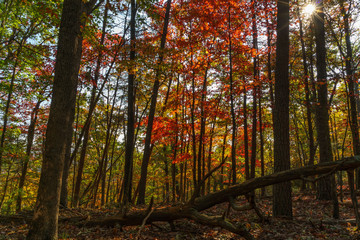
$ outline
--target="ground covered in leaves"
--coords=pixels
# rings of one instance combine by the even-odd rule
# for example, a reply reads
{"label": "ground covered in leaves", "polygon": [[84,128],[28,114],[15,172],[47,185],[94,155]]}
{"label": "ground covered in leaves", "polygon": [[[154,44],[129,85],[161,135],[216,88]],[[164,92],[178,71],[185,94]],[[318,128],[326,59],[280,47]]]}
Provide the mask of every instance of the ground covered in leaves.
{"label": "ground covered in leaves", "polygon": [[[242,212],[231,211],[228,217],[231,221],[245,224],[256,239],[281,240],[306,240],[321,239],[348,240],[360,239],[360,232],[358,232],[354,224],[354,213],[349,195],[345,195],[343,202],[340,202],[340,220],[335,220],[331,218],[332,206],[331,202],[325,201],[317,201],[313,194],[298,194],[293,197],[293,202],[294,216],[293,220],[268,217],[267,221],[261,222],[253,210]],[[123,227],[122,229],[118,226],[113,228],[103,227],[78,227],[73,223],[85,218],[96,218],[116,214],[116,210],[72,209],[60,211],[61,219],[59,229],[59,239],[131,239],[186,240],[202,240],[209,239],[228,240],[243,239],[223,229],[199,225],[189,220],[179,220],[174,222],[175,229],[172,229],[168,223],[156,223],[151,225],[147,225],[142,228],[138,226],[134,227]],[[0,216],[0,240],[7,239],[25,239],[28,229],[25,219],[29,219],[31,214],[25,212],[19,215],[7,216]],[[263,198],[258,200],[258,206],[263,212],[265,216],[271,216],[271,198]],[[222,215],[229,206],[226,204],[222,204],[205,211],[209,215]],[[245,203],[245,200],[240,199],[239,203]]]}

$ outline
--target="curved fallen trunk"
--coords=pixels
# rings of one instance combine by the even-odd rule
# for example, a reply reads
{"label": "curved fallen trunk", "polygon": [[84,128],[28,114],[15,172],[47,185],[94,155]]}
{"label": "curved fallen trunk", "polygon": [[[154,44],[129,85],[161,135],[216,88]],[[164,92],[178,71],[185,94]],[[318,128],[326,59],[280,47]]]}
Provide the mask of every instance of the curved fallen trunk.
{"label": "curved fallen trunk", "polygon": [[234,224],[228,221],[222,216],[208,216],[200,212],[218,204],[231,201],[231,199],[241,195],[245,195],[256,189],[283,182],[299,179],[303,179],[310,176],[319,175],[327,175],[335,173],[337,171],[351,170],[360,167],[360,156],[355,156],[346,158],[340,161],[323,163],[315,165],[284,171],[253,179],[229,187],[229,188],[212,193],[205,196],[199,197],[185,204],[168,207],[154,209],[150,214],[149,210],[135,211],[123,216],[118,215],[96,220],[90,220],[80,223],[82,225],[91,226],[100,225],[113,226],[118,225],[122,226],[137,225],[141,225],[144,219],[148,216],[146,224],[159,221],[171,222],[178,219],[186,218],[194,220],[201,224],[221,227],[242,236],[246,239],[253,239],[244,226]]}

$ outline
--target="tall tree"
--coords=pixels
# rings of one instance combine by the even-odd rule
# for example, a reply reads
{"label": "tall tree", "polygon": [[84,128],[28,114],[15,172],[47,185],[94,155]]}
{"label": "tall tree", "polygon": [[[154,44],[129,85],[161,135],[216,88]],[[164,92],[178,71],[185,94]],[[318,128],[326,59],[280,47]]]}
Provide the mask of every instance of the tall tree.
{"label": "tall tree", "polygon": [[36,104],[32,111],[31,115],[30,124],[28,129],[27,142],[26,149],[26,153],[25,157],[21,171],[21,174],[19,182],[19,187],[18,194],[16,202],[16,210],[17,212],[21,211],[21,205],[22,201],[23,189],[27,172],[29,162],[35,133],[35,129],[38,116],[38,111],[40,107],[40,105],[42,101],[43,100],[39,99]]}
{"label": "tall tree", "polygon": [[[313,21],[315,30],[316,52],[317,83],[318,97],[318,102],[316,110],[316,121],[317,133],[319,148],[320,160],[319,158],[320,163],[325,162],[332,161],[332,152],[330,139],[329,124],[328,122],[329,118],[328,98],[327,83],[326,60],[325,34],[324,21],[323,2],[321,1],[316,5],[317,10],[315,14],[313,14]],[[331,177],[320,179],[318,186],[318,190],[317,195],[318,199],[325,200],[332,200],[332,190]]]}
{"label": "tall tree", "polygon": [[92,11],[97,0],[92,0],[85,3],[80,0],[64,0],[60,26],[54,78],[53,93],[46,133],[45,150],[42,167],[37,200],[34,212],[34,217],[30,227],[27,239],[57,239],[58,218],[60,197],[61,183],[65,154],[66,140],[69,134],[69,130],[68,126],[73,118],[71,115],[75,106],[78,77],[82,48],[82,42],[81,29],[85,23],[84,15],[89,15]]}
{"label": "tall tree", "polygon": [[126,206],[131,202],[132,182],[133,172],[133,156],[134,148],[135,126],[135,68],[134,64],[135,64],[136,53],[135,49],[136,33],[136,16],[137,8],[135,0],[131,0],[131,9],[130,32],[130,60],[131,64],[128,70],[128,91],[127,95],[128,99],[127,114],[127,125],[126,140],[125,155],[124,174],[123,191],[123,195],[122,204],[125,206],[124,211],[126,210]]}
{"label": "tall tree", "polygon": [[309,159],[308,164],[313,166],[314,162],[316,149],[314,141],[313,125],[312,120],[312,109],[310,99],[311,101],[310,94],[311,92],[309,84],[309,79],[310,77],[309,72],[309,68],[306,53],[305,43],[304,38],[303,25],[302,16],[301,18],[299,7],[297,7],[297,13],[299,17],[299,32],[300,36],[301,49],[303,64],[304,73],[305,93],[306,116],[308,130],[309,150]]}
{"label": "tall tree", "polygon": [[[350,114],[350,124],[351,128],[353,149],[354,155],[360,155],[360,143],[358,121],[358,116],[356,100],[355,86],[357,81],[353,75],[354,70],[353,69],[353,53],[351,40],[350,21],[349,21],[351,9],[346,10],[344,0],[340,0],[340,7],[343,18],[344,23],[344,27],[346,48],[345,64],[347,81],[349,90]],[[359,190],[360,182],[360,169],[357,172],[357,187]],[[350,2],[350,9],[352,4]]]}
{"label": "tall tree", "polygon": [[229,69],[230,91],[230,102],[232,126],[232,130],[231,151],[231,161],[232,163],[231,168],[232,184],[236,184],[236,133],[237,131],[236,118],[234,102],[234,91],[233,70],[233,65],[232,50],[232,46],[231,25],[231,8],[229,5],[228,12],[228,28],[229,54]]}
{"label": "tall tree", "polygon": [[155,79],[153,89],[150,106],[150,110],[148,118],[148,122],[145,139],[145,145],[143,158],[141,168],[141,176],[139,184],[139,194],[137,204],[141,204],[145,203],[145,195],[147,175],[148,164],[149,164],[151,153],[151,138],[156,108],[157,99],[160,83],[161,66],[163,62],[164,55],[163,51],[165,47],[168,26],[170,13],[171,4],[171,0],[168,0],[167,3],[165,16],[162,35],[161,37],[159,58],[158,60]]}
{"label": "tall tree", "polygon": [[[276,60],[275,79],[275,90],[274,121],[273,125],[274,129],[274,172],[278,172],[290,169],[290,149],[289,126],[289,0],[284,1],[278,1],[277,6],[278,9],[277,20]],[[291,185],[290,181],[284,183],[273,185],[273,216],[285,216],[292,217]]]}
{"label": "tall tree", "polygon": [[251,7],[252,15],[252,29],[253,47],[254,51],[255,49],[255,54],[253,58],[253,75],[254,81],[253,94],[253,98],[252,121],[252,136],[250,167],[250,178],[255,178],[255,167],[256,157],[257,141],[256,143],[257,135],[257,101],[259,77],[259,68],[258,45],[258,34],[256,18],[256,1],[252,1],[252,9]]}
{"label": "tall tree", "polygon": [[[103,50],[102,46],[104,45],[108,16],[109,4],[107,0],[105,7],[101,35],[99,43],[99,49],[97,53],[97,57],[95,70],[93,79],[89,79],[96,84],[93,84],[89,106],[88,117],[87,115],[86,123],[83,129],[84,133],[83,135],[82,146],[80,154],[79,164],[77,176],[74,191],[73,207],[78,207],[80,199],[80,189],[82,180],[82,176],[85,162],[87,148],[90,135],[90,128],[92,120],[92,116],[96,107],[97,103],[99,99],[98,97],[101,93],[105,84],[106,80],[105,79],[97,93],[97,87],[100,74],[101,67],[103,55]],[[67,183],[68,172],[71,164],[71,155],[65,161],[64,171],[63,182]],[[61,206],[66,206],[67,190],[67,185],[62,188],[61,202]],[[92,78],[90,70],[88,73],[89,78]],[[71,139],[69,138],[68,144],[71,144]]]}

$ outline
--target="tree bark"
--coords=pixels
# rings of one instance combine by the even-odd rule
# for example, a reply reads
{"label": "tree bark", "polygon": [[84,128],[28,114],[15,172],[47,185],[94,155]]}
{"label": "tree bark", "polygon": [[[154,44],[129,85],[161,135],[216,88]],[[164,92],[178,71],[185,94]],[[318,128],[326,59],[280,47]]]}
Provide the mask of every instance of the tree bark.
{"label": "tree bark", "polygon": [[[346,76],[348,84],[349,91],[350,113],[350,124],[351,128],[352,138],[353,149],[354,155],[360,155],[360,141],[359,137],[358,116],[356,100],[355,87],[357,80],[353,75],[353,55],[350,31],[349,20],[349,14],[350,8],[347,12],[344,5],[344,0],[340,0],[340,7],[344,22],[345,39],[346,47],[345,65],[346,71]],[[357,175],[356,183],[358,190],[360,183],[359,170],[357,170],[356,177]]]}
{"label": "tree bark", "polygon": [[131,9],[130,32],[130,60],[131,64],[128,70],[128,91],[127,95],[128,99],[127,114],[127,125],[126,140],[125,153],[124,176],[122,200],[122,204],[125,206],[124,210],[126,210],[126,206],[131,202],[132,187],[133,167],[133,153],[134,149],[135,123],[135,70],[136,48],[135,42],[136,40],[136,0],[131,0]]}
{"label": "tree bark", "polygon": [[81,28],[84,24],[83,14],[87,15],[91,13],[96,2],[92,0],[86,3],[80,0],[65,0],[63,6],[56,59],[52,101],[51,102],[49,118],[47,126],[44,155],[36,204],[34,212],[34,217],[26,239],[57,239],[58,218],[62,175],[64,164],[66,141],[69,134],[69,128],[65,127],[70,125],[73,118],[71,115],[75,107],[78,75],[80,64],[82,48],[82,43]]}
{"label": "tree bark", "polygon": [[229,69],[230,91],[230,109],[232,125],[232,129],[231,150],[231,168],[232,184],[236,184],[236,133],[237,131],[236,118],[234,102],[234,91],[233,72],[232,51],[232,46],[231,25],[231,9],[229,5],[228,12],[228,29],[229,35],[228,33],[229,49]]}
{"label": "tree bark", "polygon": [[243,111],[244,121],[243,119],[244,129],[244,148],[245,154],[244,152],[245,162],[245,178],[246,180],[250,179],[249,157],[248,144],[249,144],[248,135],[247,110],[247,104],[246,81],[244,78],[244,87]]}
{"label": "tree bark", "polygon": [[[328,114],[329,109],[327,95],[328,97],[327,84],[326,61],[325,32],[324,23],[323,1],[317,4],[317,9],[316,14],[313,15],[313,19],[315,31],[316,51],[317,84],[318,94],[318,104],[316,110],[316,120],[317,132],[319,147],[320,159],[320,163],[332,161],[332,154],[330,138],[329,127],[329,112]],[[328,200],[332,199],[332,194],[331,177],[320,180],[317,187],[317,195],[318,199],[323,200]]]}
{"label": "tree bark", "polygon": [[[274,173],[290,169],[290,148],[289,125],[289,0],[285,1],[278,1],[277,35],[276,48],[276,60],[275,83],[275,94],[274,119]],[[283,216],[292,217],[291,182],[285,182],[273,186],[273,212],[274,216]]]}
{"label": "tree bark", "polygon": [[257,96],[259,80],[259,59],[257,55],[258,51],[258,38],[256,18],[256,1],[252,1],[252,17],[253,49],[255,50],[256,54],[253,58],[253,77],[254,81],[253,90],[253,98],[252,121],[252,131],[251,148],[250,171],[250,178],[255,178],[255,171],[257,144],[256,139],[257,141]]}
{"label": "tree bark", "polygon": [[309,159],[308,163],[309,165],[313,165],[314,163],[316,148],[315,149],[314,137],[312,119],[312,111],[310,99],[309,74],[309,68],[306,55],[306,51],[304,37],[302,20],[299,9],[297,9],[297,10],[299,17],[299,25],[300,37],[302,56],[304,72],[305,93],[306,117],[306,118],[308,130],[309,137],[308,135],[309,147]]}

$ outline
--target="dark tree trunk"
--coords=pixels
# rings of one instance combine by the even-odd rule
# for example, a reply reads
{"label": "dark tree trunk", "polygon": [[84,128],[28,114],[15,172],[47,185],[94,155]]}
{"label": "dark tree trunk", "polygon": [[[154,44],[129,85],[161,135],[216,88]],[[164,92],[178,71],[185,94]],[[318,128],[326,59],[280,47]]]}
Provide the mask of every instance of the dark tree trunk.
{"label": "dark tree trunk", "polygon": [[[212,152],[213,146],[213,141],[215,130],[215,126],[216,116],[212,125],[209,136],[210,137],[210,141],[208,150],[207,163],[207,172],[209,173],[211,170]],[[206,193],[210,193],[211,191],[211,184],[210,177],[207,181],[207,189]],[[217,183],[218,182],[214,181],[214,187],[216,188]]]}
{"label": "dark tree trunk", "polygon": [[249,158],[249,154],[248,147],[249,142],[248,137],[248,133],[247,114],[247,96],[245,86],[246,86],[246,82],[244,79],[244,93],[243,106],[244,126],[244,148],[245,154],[244,152],[245,162],[245,178],[246,180],[250,179]]}
{"label": "dark tree trunk", "polygon": [[[278,1],[277,30],[276,53],[275,89],[274,124],[274,173],[290,169],[290,149],[289,126],[289,0],[285,1]],[[283,216],[292,217],[291,185],[290,181],[284,183],[273,185],[273,216]]]}
{"label": "dark tree trunk", "polygon": [[163,57],[164,59],[163,51],[165,47],[167,31],[169,20],[170,10],[171,4],[171,0],[168,0],[167,3],[166,11],[163,29],[160,46],[160,50],[159,57],[157,65],[155,80],[151,99],[149,116],[148,119],[148,123],[146,131],[144,152],[143,157],[141,168],[141,175],[139,185],[139,194],[137,204],[145,204],[145,196],[147,176],[148,166],[150,160],[151,152],[151,139],[153,124],[154,119],[155,115],[157,100],[158,93],[160,85],[161,64],[163,63]]}
{"label": "dark tree trunk", "polygon": [[[327,95],[328,97],[327,84],[326,61],[325,34],[324,21],[323,4],[321,1],[317,6],[317,11],[313,18],[315,29],[316,53],[317,82],[318,96],[318,104],[316,110],[316,120],[317,132],[319,147],[320,159],[320,163],[332,161],[332,154],[330,138],[329,127],[329,115],[328,113],[329,109]],[[320,180],[318,184],[317,195],[318,199],[323,200],[332,200],[332,194],[331,177],[327,177]]]}
{"label": "dark tree trunk", "polygon": [[[125,150],[124,178],[123,192],[122,197],[122,205],[127,206],[131,201],[132,188],[133,166],[134,137],[135,135],[135,77],[134,70],[135,66],[130,66],[128,72],[128,91],[127,95],[128,99],[127,113],[128,117],[127,122],[126,143]],[[131,47],[130,54],[130,62],[131,60],[133,65],[135,60],[136,56],[135,48],[136,49],[135,43],[136,39],[136,0],[131,0],[131,9],[130,32],[130,43]],[[126,207],[123,209],[126,210]]]}
{"label": "dark tree trunk", "polygon": [[[357,80],[353,75],[353,57],[352,46],[350,37],[349,14],[350,8],[347,12],[344,5],[344,0],[340,0],[340,7],[344,22],[345,39],[346,47],[346,53],[345,62],[347,82],[348,82],[350,107],[350,124],[351,128],[352,138],[353,149],[354,155],[360,155],[360,141],[359,137],[358,116],[356,100],[355,87]],[[357,177],[356,182],[357,187],[359,190],[360,181],[360,177],[359,170],[357,170],[356,177]]]}
{"label": "dark tree trunk", "polygon": [[[225,128],[225,132],[223,137],[223,141],[221,155],[221,161],[224,161],[225,157],[226,146],[228,131],[228,127],[226,122]],[[224,187],[224,166],[221,167],[220,178],[220,189],[221,191]]]}
{"label": "dark tree trunk", "polygon": [[[88,122],[89,123],[84,126],[84,136],[82,141],[82,145],[78,167],[74,192],[73,206],[76,207],[80,206],[79,205],[80,197],[80,190],[82,179],[82,175],[85,163],[87,147],[89,138],[91,121],[92,121],[92,114],[91,116],[89,111],[88,120],[89,118]],[[91,105],[95,104],[94,99],[94,98],[96,91],[95,87],[94,85],[92,92],[90,103],[90,105]]]}
{"label": "dark tree trunk", "polygon": [[73,133],[73,123],[75,115],[75,107],[73,110],[74,110],[71,114],[72,119],[69,122],[68,126],[67,126],[69,133],[66,140],[65,157],[64,164],[64,168],[63,172],[61,189],[60,200],[60,206],[64,208],[67,208],[68,204],[68,179],[70,167],[71,150]]}
{"label": "dark tree trunk", "polygon": [[[255,165],[256,159],[257,141],[256,143],[257,137],[257,96],[258,88],[257,84],[259,83],[259,63],[258,65],[259,60],[258,57],[259,56],[255,55],[253,59],[253,74],[254,84],[255,82],[253,89],[253,98],[252,121],[252,136],[251,143],[252,141],[251,148],[251,156],[250,163],[251,161],[250,168],[250,178],[255,178]],[[256,55],[257,54],[258,50],[258,41],[257,39],[258,35],[257,31],[256,14],[256,1],[252,1],[252,21],[253,43],[253,48],[256,52]]]}
{"label": "dark tree trunk", "polygon": [[[264,142],[263,131],[264,125],[263,127],[262,112],[262,96],[261,98],[262,93],[260,89],[259,98],[259,128],[260,152],[261,170],[261,176],[263,177],[265,174],[265,168],[264,151]],[[266,192],[265,186],[264,188],[261,188],[261,196],[265,196]]]}
{"label": "dark tree trunk", "polygon": [[307,125],[308,129],[309,152],[309,156],[308,165],[313,165],[314,163],[316,148],[315,149],[314,137],[312,119],[312,110],[311,106],[310,97],[309,76],[309,68],[306,55],[306,51],[304,37],[302,20],[299,9],[297,9],[297,10],[299,17],[299,23],[300,39],[301,45],[302,57],[304,72],[305,94],[306,116]]}
{"label": "dark tree trunk", "polygon": [[26,153],[23,165],[19,182],[18,193],[16,205],[16,212],[20,212],[21,210],[22,198],[23,192],[23,188],[24,186],[29,162],[34,138],[35,129],[37,118],[38,111],[41,103],[41,99],[40,101],[39,99],[33,110],[31,115],[31,119],[30,124],[28,130],[27,140]]}
{"label": "dark tree trunk", "polygon": [[66,141],[70,133],[68,127],[73,119],[74,108],[75,108],[78,75],[80,64],[82,48],[82,44],[81,27],[84,26],[83,15],[90,13],[96,1],[90,1],[85,4],[80,0],[65,0],[63,4],[63,8],[60,26],[57,52],[55,68],[55,73],[52,98],[49,117],[46,134],[45,149],[38,192],[37,200],[34,212],[34,217],[28,234],[26,239],[57,239],[57,233],[59,206],[62,175],[64,164]]}
{"label": "dark tree trunk", "polygon": [[230,67],[229,71],[230,89],[230,108],[232,124],[232,130],[231,149],[231,168],[232,184],[236,184],[236,131],[237,133],[236,119],[234,101],[234,92],[233,73],[232,52],[232,46],[231,25],[231,9],[229,6],[228,11],[228,28],[229,36],[228,34],[229,46],[229,63]]}
{"label": "dark tree trunk", "polygon": [[[96,106],[98,100],[98,96],[96,96],[96,90],[99,77],[102,58],[103,54],[101,48],[98,53],[94,75],[94,79],[95,84],[93,88],[89,108],[89,110],[86,121],[83,131],[84,136],[79,165],[74,192],[73,206],[78,207],[79,203],[80,186],[81,186],[83,168],[85,163],[86,152],[92,116],[94,110]],[[62,186],[60,203],[62,207],[67,207],[68,189],[67,191],[68,183],[68,178],[70,167],[72,163],[73,158],[71,155],[72,133],[70,138],[69,136],[67,145],[65,162],[62,180],[63,183]],[[105,9],[104,16],[103,20],[102,33],[99,44],[101,46],[104,44],[108,13],[108,4],[105,4]],[[98,95],[102,90],[105,82],[105,80],[100,89]],[[77,151],[78,150],[74,150],[74,158]],[[89,71],[89,75],[91,79],[91,74]],[[69,126],[71,129],[72,132],[72,126]]]}
{"label": "dark tree trunk", "polygon": [[[272,74],[271,55],[272,51],[271,50],[271,42],[273,34],[272,33],[272,27],[268,17],[267,19],[266,17],[267,40],[267,49],[268,47],[267,56],[267,70],[269,86],[270,104],[272,110],[274,106],[274,98],[273,81]],[[272,14],[271,10],[268,14]],[[267,8],[269,8],[268,6],[267,4]],[[269,4],[269,2],[266,3]]]}
{"label": "dark tree trunk", "polygon": [[207,75],[208,71],[206,68],[203,82],[200,105],[200,115],[201,113],[200,122],[200,130],[199,141],[197,159],[197,165],[198,167],[197,171],[197,175],[198,183],[200,183],[203,177],[204,163],[203,159],[204,155],[204,151],[203,150],[204,146],[205,128],[206,121],[204,107],[204,103],[206,98],[207,84]]}
{"label": "dark tree trunk", "polygon": [[17,60],[16,60],[13,67],[9,90],[7,99],[5,109],[3,116],[3,124],[1,137],[0,142],[0,173],[1,175],[2,167],[2,159],[4,151],[4,147],[5,139],[7,128],[8,119],[9,115],[10,105],[12,98],[13,91],[16,73],[17,64]]}

